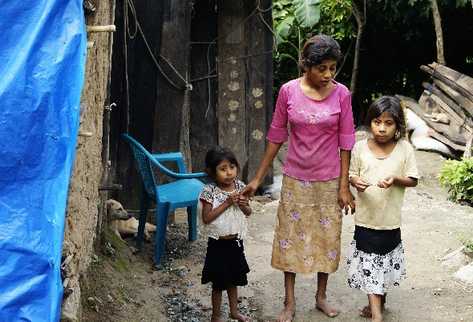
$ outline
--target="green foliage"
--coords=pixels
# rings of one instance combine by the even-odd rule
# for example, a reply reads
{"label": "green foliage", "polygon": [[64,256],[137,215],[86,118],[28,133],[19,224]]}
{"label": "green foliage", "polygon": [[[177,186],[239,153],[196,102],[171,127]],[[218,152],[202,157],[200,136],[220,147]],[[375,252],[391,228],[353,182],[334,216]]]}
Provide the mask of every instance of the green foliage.
{"label": "green foliage", "polygon": [[439,180],[441,185],[449,189],[450,198],[455,201],[465,201],[473,205],[473,158],[464,158],[460,161],[456,160],[449,160],[444,163],[439,176]]}
{"label": "green foliage", "polygon": [[473,254],[473,237],[472,239],[466,240],[463,241],[464,247],[465,245],[466,251],[464,251],[468,254]]}
{"label": "green foliage", "polygon": [[317,24],[320,19],[320,0],[294,0],[293,4],[294,6],[294,14],[301,28],[311,28]]}
{"label": "green foliage", "polygon": [[351,0],[274,0],[273,5],[273,22],[275,33],[277,50],[274,55],[275,67],[275,84],[277,88],[283,82],[298,76],[298,59],[299,52],[305,40],[313,35],[321,33],[328,34],[338,40],[350,39],[354,37],[353,27],[350,20],[351,14]]}

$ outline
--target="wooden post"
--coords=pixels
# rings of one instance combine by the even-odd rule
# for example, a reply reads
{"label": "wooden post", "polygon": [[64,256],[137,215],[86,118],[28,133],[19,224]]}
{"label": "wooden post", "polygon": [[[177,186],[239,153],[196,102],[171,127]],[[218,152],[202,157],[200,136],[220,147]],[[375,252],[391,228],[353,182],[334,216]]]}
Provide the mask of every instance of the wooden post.
{"label": "wooden post", "polygon": [[[272,113],[272,80],[271,76],[272,66],[272,54],[273,36],[268,26],[272,26],[271,11],[266,11],[264,14],[259,12],[251,17],[246,25],[247,45],[247,87],[246,92],[247,114],[247,134],[248,158],[247,174],[248,180],[254,176],[265,151],[265,145],[267,128],[268,108]],[[259,2],[262,10],[271,6],[271,1],[266,0]],[[246,9],[247,14],[252,11],[257,4],[253,1],[250,7]],[[263,19],[267,23],[267,27],[264,23]]]}
{"label": "wooden post", "polygon": [[[161,74],[159,74],[157,88],[157,99],[155,103],[155,115],[153,127],[153,142],[152,146],[153,150],[163,152],[181,150],[184,154],[188,168],[191,166],[189,140],[188,136],[189,132],[190,107],[189,98],[185,99],[186,86],[185,85],[185,80],[189,72],[190,33],[192,1],[188,0],[174,0],[170,1],[164,1],[164,18],[161,36],[161,47],[159,53],[162,58],[158,58],[164,72],[167,76],[178,88],[172,84]],[[182,136],[187,134],[187,139]]]}
{"label": "wooden post", "polygon": [[437,0],[431,0],[431,5],[434,24],[436,36],[437,59],[438,63],[445,65],[444,46],[443,35],[441,19],[440,13],[438,5]]}
{"label": "wooden post", "polygon": [[244,1],[236,1],[220,0],[218,3],[218,51],[218,60],[217,64],[218,76],[218,98],[217,105],[218,139],[218,144],[226,147],[232,150],[235,154],[244,172],[247,166],[246,123],[245,98],[245,80],[246,76],[244,62],[241,58],[245,53],[244,24],[241,23],[245,17]]}

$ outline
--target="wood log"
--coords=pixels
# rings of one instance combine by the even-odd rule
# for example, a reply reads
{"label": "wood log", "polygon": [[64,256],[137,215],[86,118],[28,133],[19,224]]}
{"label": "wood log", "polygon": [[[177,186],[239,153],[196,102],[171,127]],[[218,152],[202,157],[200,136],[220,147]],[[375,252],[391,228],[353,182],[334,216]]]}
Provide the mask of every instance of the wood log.
{"label": "wood log", "polygon": [[459,72],[448,67],[444,65],[434,62],[428,66],[430,66],[434,69],[436,74],[439,74],[444,76],[457,84],[468,92],[471,98],[473,98],[473,78]]}
{"label": "wood log", "polygon": [[[465,151],[465,146],[454,142],[442,134],[431,128],[429,130],[429,136],[446,145],[452,149],[457,151],[461,151],[461,152]],[[423,107],[419,105],[419,103],[412,98],[400,95],[395,96],[401,99],[407,108],[411,109],[414,113],[420,117],[425,121],[425,117]]]}
{"label": "wood log", "polygon": [[451,119],[458,127],[462,127],[467,131],[471,133],[473,133],[473,131],[472,122],[470,118],[463,117],[459,115],[451,108],[437,96],[435,94],[425,91],[426,95],[429,95],[430,97],[436,104],[440,109],[449,115]]}
{"label": "wood log", "polygon": [[[473,83],[470,83],[469,77],[452,70],[447,69],[452,72],[448,73],[444,68],[439,68],[440,64],[433,63],[427,66],[425,65],[421,65],[421,70],[429,74],[434,78],[442,81],[455,90],[469,99],[473,101]],[[442,66],[446,68],[448,67]]]}
{"label": "wood log", "polygon": [[423,81],[422,85],[427,91],[431,93],[436,95],[439,98],[452,109],[454,110],[457,115],[466,120],[466,123],[470,125],[471,126],[473,125],[473,121],[471,119],[471,115],[469,115],[466,111],[453,100],[443,92],[435,86],[429,83]]}
{"label": "wood log", "polygon": [[463,156],[465,158],[470,158],[472,155],[473,137],[473,133],[472,136],[471,134],[467,140],[466,147]]}
{"label": "wood log", "polygon": [[114,25],[107,25],[101,26],[97,25],[95,26],[87,26],[87,29],[86,27],[87,32],[115,32],[116,30],[116,26]]}
{"label": "wood log", "polygon": [[443,135],[436,131],[432,129],[431,130],[429,133],[429,136],[446,145],[454,150],[464,152],[465,150],[465,146],[457,144],[447,138]]}
{"label": "wood log", "polygon": [[[450,126],[445,124],[433,122],[426,114],[424,108],[421,106],[424,105],[433,104],[426,100],[430,100],[429,99],[428,94],[423,94],[419,100],[419,103],[411,99],[407,100],[401,96],[397,96],[404,102],[406,106],[419,116],[420,118],[426,122],[428,126],[440,134],[446,137],[450,141],[452,141],[455,145],[459,145],[464,147],[466,143],[466,139],[456,130],[455,130]],[[454,149],[458,150],[458,146],[456,147],[449,145]],[[448,144],[442,141],[441,142]]]}
{"label": "wood log", "polygon": [[434,79],[434,83],[436,87],[437,87],[444,93],[453,100],[467,113],[472,116],[473,116],[473,101],[471,101],[467,98],[456,91],[440,80]]}

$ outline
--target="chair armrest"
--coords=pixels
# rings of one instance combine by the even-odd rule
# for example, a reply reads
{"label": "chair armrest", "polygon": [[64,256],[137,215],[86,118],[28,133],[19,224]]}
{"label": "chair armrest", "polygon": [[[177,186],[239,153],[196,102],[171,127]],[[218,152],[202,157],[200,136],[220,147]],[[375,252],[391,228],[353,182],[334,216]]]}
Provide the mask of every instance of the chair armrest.
{"label": "chair armrest", "polygon": [[159,168],[162,172],[171,177],[175,179],[185,179],[198,178],[205,177],[208,175],[207,174],[203,172],[191,173],[177,173],[171,170],[166,167],[159,161],[153,156],[150,154],[151,157],[149,161]]}
{"label": "chair armrest", "polygon": [[168,153],[150,154],[154,157],[153,158],[159,162],[173,161],[176,162],[178,167],[179,173],[187,173],[187,170],[185,166],[183,156],[181,152],[170,152],[172,153]]}

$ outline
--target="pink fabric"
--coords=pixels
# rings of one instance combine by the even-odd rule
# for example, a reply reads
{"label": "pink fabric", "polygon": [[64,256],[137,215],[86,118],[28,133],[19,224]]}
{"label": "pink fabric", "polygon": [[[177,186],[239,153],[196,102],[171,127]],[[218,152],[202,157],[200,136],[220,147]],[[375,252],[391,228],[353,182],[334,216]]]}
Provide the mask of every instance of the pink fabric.
{"label": "pink fabric", "polygon": [[300,79],[294,79],[282,85],[277,100],[272,122],[266,138],[273,143],[283,143],[289,138],[288,152],[282,173],[294,178],[307,181],[326,181],[336,178],[340,175],[340,162],[339,149],[351,150],[355,142],[354,127],[351,100],[351,94],[345,86],[334,81],[335,87],[328,97],[320,101],[315,100],[305,95],[300,86]]}

